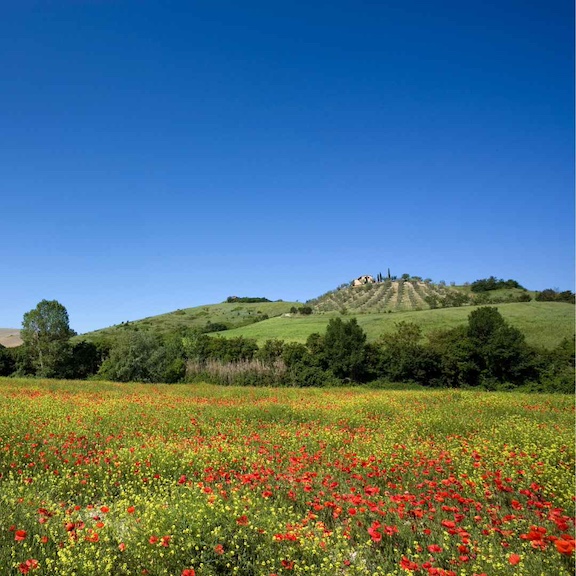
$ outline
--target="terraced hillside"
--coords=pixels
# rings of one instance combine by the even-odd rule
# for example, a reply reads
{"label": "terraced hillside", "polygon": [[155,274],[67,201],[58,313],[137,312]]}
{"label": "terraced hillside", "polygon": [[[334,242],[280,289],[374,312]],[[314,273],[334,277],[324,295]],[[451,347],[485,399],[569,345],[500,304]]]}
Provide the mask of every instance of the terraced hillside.
{"label": "terraced hillside", "polygon": [[182,329],[196,328],[211,331],[211,327],[217,329],[218,325],[224,325],[228,328],[235,328],[245,326],[287,313],[293,307],[302,305],[294,302],[277,302],[242,303],[238,302],[208,305],[178,310],[169,313],[146,318],[113,326],[78,336],[77,339],[90,340],[103,336],[113,336],[123,330],[131,328],[159,333],[173,332]]}
{"label": "terraced hillside", "polygon": [[419,280],[387,280],[383,282],[355,287],[350,286],[331,291],[318,298],[308,302],[315,312],[348,311],[358,313],[381,313],[391,311],[423,310],[438,307],[446,297],[461,297],[466,292],[441,285]]}

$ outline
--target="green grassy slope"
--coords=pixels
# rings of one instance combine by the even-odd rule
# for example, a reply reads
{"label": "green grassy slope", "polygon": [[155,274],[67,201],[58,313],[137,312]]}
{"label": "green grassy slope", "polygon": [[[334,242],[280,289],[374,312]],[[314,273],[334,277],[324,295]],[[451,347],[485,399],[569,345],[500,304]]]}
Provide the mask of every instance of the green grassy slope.
{"label": "green grassy slope", "polygon": [[259,303],[225,303],[202,306],[184,309],[161,315],[150,317],[124,324],[117,325],[81,335],[77,338],[89,340],[101,336],[112,336],[123,330],[127,326],[160,333],[165,333],[177,330],[181,328],[203,328],[209,323],[223,323],[231,327],[245,326],[253,323],[260,317],[266,315],[271,318],[288,313],[291,307],[302,305],[294,302],[263,302]]}
{"label": "green grassy slope", "polygon": [[[575,308],[572,304],[540,302],[533,301],[525,303],[498,304],[497,306],[502,315],[509,323],[518,328],[526,335],[527,342],[536,346],[551,348],[557,345],[564,337],[574,337],[574,326]],[[359,314],[355,317],[367,334],[369,340],[375,340],[380,334],[395,330],[395,323],[400,321],[413,322],[421,326],[425,334],[437,329],[448,329],[467,323],[468,314],[477,307],[465,306],[465,307],[377,314]],[[330,319],[341,315],[337,313],[326,313],[309,316],[296,316],[272,318],[263,322],[220,333],[224,337],[241,336],[255,338],[260,344],[268,339],[277,338],[289,341],[305,342],[308,335],[314,332],[323,333]],[[355,316],[352,312],[341,318],[346,319]]]}

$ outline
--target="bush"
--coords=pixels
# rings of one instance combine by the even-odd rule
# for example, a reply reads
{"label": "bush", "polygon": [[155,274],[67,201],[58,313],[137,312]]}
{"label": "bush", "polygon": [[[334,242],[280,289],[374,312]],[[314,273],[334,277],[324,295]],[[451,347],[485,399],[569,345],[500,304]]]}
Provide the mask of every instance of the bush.
{"label": "bush", "polygon": [[575,303],[575,295],[573,292],[569,291],[558,292],[552,289],[546,289],[541,292],[537,293],[535,300],[539,301],[552,302],[565,302],[573,304]]}
{"label": "bush", "polygon": [[253,303],[272,302],[269,299],[261,297],[245,297],[229,296],[226,300],[227,303],[239,303],[237,302],[246,303]]}
{"label": "bush", "polygon": [[499,279],[493,276],[488,277],[490,278],[481,279],[477,280],[471,284],[471,292],[483,292],[506,288],[516,288],[524,290],[526,289],[516,281],[512,279],[507,280]]}
{"label": "bush", "polygon": [[229,329],[228,325],[224,324],[225,323],[217,322],[213,323],[209,321],[205,326],[203,329],[204,334],[205,333],[216,332],[224,331]]}
{"label": "bush", "polygon": [[173,381],[177,374],[183,376],[181,364],[176,361],[183,352],[180,344],[180,350],[177,345],[178,339],[173,339],[166,342],[156,335],[137,331],[128,331],[121,334],[112,345],[109,356],[102,364],[97,374],[100,378],[122,382],[136,381],[141,382],[160,382]]}

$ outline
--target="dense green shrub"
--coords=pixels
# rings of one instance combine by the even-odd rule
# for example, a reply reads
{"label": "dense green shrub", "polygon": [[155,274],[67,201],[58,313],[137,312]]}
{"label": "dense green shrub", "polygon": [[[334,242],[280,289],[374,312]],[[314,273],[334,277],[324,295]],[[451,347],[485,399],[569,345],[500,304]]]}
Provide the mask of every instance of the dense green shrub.
{"label": "dense green shrub", "polygon": [[546,289],[536,294],[536,301],[559,302],[566,302],[574,304],[575,302],[575,295],[573,292],[569,291],[558,292],[552,289]]}
{"label": "dense green shrub", "polygon": [[481,279],[474,281],[471,285],[471,292],[483,292],[506,288],[516,288],[524,290],[526,289],[516,281],[512,279],[507,280],[499,279],[493,276],[488,277],[490,278]]}
{"label": "dense green shrub", "polygon": [[144,382],[165,382],[169,380],[174,381],[175,375],[179,373],[183,376],[181,366],[177,361],[183,349],[178,349],[177,339],[166,342],[159,336],[139,331],[128,331],[121,334],[112,345],[109,356],[101,365],[98,375],[101,378],[123,382],[135,381]]}
{"label": "dense green shrub", "polygon": [[263,297],[245,297],[229,296],[226,301],[228,303],[253,303],[272,302],[268,299]]}

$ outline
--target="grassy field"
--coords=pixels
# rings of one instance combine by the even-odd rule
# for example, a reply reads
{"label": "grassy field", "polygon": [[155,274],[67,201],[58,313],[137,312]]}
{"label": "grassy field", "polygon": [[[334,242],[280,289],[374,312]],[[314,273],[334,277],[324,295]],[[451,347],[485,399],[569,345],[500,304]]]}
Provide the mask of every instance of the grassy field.
{"label": "grassy field", "polygon": [[0,563],[3,575],[122,576],[145,574],[150,576],[283,575],[393,575],[416,574],[573,575],[574,482],[573,397],[448,391],[379,391],[360,389],[243,389],[200,385],[152,385],[0,379]]}
{"label": "grassy field", "polygon": [[[529,344],[553,349],[564,337],[574,337],[574,320],[575,308],[572,304],[539,302],[502,304],[496,305],[504,318],[523,332]],[[424,333],[440,329],[448,329],[467,323],[468,314],[477,307],[466,307],[378,314],[359,314],[355,316],[370,340],[376,339],[380,334],[393,331],[395,323],[400,321],[413,322],[421,326]],[[323,333],[330,318],[339,316],[337,312],[307,316],[279,317],[245,327],[224,332],[220,335],[227,337],[242,336],[254,338],[260,343],[272,338],[277,338],[289,341],[305,342],[309,334],[316,332]],[[341,316],[344,320],[355,315]]]}
{"label": "grassy field", "polygon": [[[292,306],[301,306],[301,304],[292,302],[263,302],[261,303],[224,303],[201,306],[179,310],[165,314],[134,321],[129,323],[130,326],[161,333],[171,332],[183,328],[203,328],[209,323],[223,323],[231,327],[248,325],[264,315],[273,317],[288,313]],[[118,325],[88,333],[78,337],[82,339],[90,339],[100,336],[112,336],[123,329],[125,325]]]}

